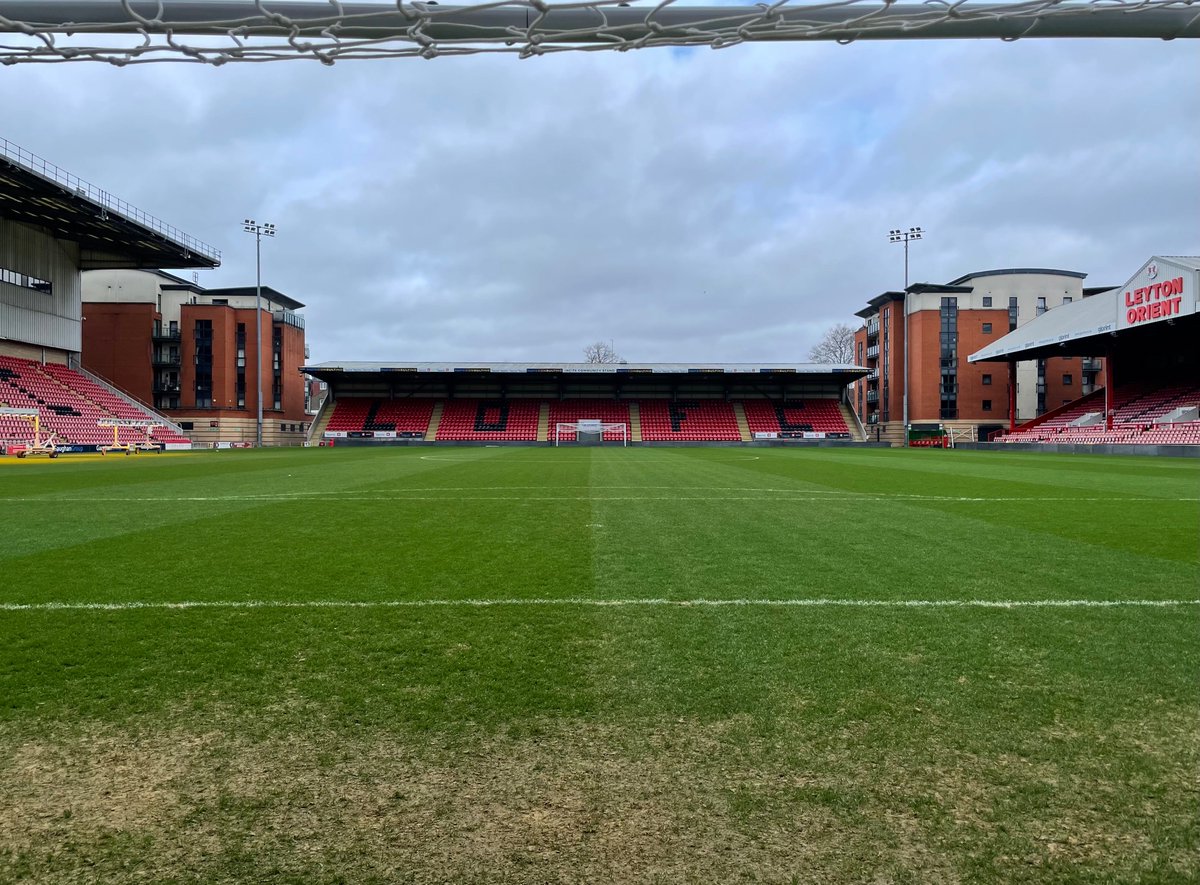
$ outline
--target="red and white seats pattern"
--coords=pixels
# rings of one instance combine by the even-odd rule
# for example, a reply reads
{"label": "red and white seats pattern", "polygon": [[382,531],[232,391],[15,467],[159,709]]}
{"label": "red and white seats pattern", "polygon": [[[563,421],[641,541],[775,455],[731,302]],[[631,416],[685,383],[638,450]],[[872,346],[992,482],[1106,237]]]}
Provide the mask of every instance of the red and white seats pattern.
{"label": "red and white seats pattern", "polygon": [[[557,423],[593,419],[598,420],[604,423],[624,423],[628,434],[630,421],[628,401],[597,399],[551,401],[549,408],[548,436],[550,440],[555,440]],[[576,437],[576,431],[565,428],[557,435],[560,440],[573,441]],[[620,430],[612,430],[603,432],[603,440],[618,441],[622,439]]]}
{"label": "red and white seats pattern", "polygon": [[541,402],[537,400],[512,399],[508,400],[492,400],[456,399],[446,400],[436,436],[436,440],[485,440],[508,441],[536,441],[538,436],[538,426]]}
{"label": "red and white seats pattern", "polygon": [[1090,413],[1104,413],[1104,391],[1098,391],[1083,398],[1056,416],[1023,429],[997,437],[997,441],[1005,443],[1118,444],[1200,444],[1200,421],[1155,425],[1154,420],[1180,407],[1200,405],[1200,386],[1176,385],[1165,388],[1149,388],[1142,385],[1128,385],[1117,388],[1114,395],[1114,417],[1112,430],[1106,429],[1103,422],[1092,425],[1072,427],[1070,423]]}
{"label": "red and white seats pattern", "polygon": [[687,401],[653,400],[640,400],[638,404],[640,416],[641,434],[642,441],[741,441],[741,433],[731,402],[695,400]]}
{"label": "red and white seats pattern", "polygon": [[767,432],[812,432],[846,434],[850,433],[836,399],[815,399],[795,400],[789,399],[783,402],[776,400],[748,400],[742,403],[750,433]]}
{"label": "red and white seats pattern", "polygon": [[336,402],[327,430],[342,432],[356,432],[380,430],[393,431],[402,434],[426,434],[435,403],[433,399],[397,399],[342,398]]}
{"label": "red and white seats pattern", "polygon": [[[13,408],[36,408],[39,412],[39,422],[43,431],[54,433],[63,442],[85,445],[100,445],[113,443],[113,429],[97,426],[98,422],[117,420],[152,421],[159,419],[138,408],[80,373],[61,365],[47,364],[0,355],[0,403]],[[0,439],[23,440],[31,436],[31,426],[22,419],[0,415]],[[154,428],[151,439],[165,443],[190,443],[188,439],[164,427]],[[145,440],[145,431],[139,428],[118,428],[118,439],[121,444]]]}

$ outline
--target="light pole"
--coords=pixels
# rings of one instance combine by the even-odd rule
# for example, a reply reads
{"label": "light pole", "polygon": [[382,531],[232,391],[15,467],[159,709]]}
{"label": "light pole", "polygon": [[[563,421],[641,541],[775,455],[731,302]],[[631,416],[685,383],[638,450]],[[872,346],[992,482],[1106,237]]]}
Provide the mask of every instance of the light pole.
{"label": "light pole", "polygon": [[923,231],[921,227],[911,227],[906,231],[899,229],[893,229],[889,231],[889,243],[903,243],[904,249],[904,280],[905,298],[903,303],[904,317],[904,358],[905,366],[904,375],[903,420],[906,447],[908,440],[909,414],[909,380],[910,376],[909,367],[909,310],[907,302],[907,290],[909,283],[909,260],[908,255],[910,242],[923,239]]}
{"label": "light pole", "polygon": [[276,233],[276,225],[269,223],[258,223],[252,219],[244,219],[243,231],[255,234],[256,242],[256,354],[256,445],[262,448],[263,442],[262,370],[261,285],[261,241],[264,236],[273,238]]}
{"label": "light pole", "polygon": [[923,231],[921,227],[911,227],[906,231],[895,229],[889,231],[889,241],[892,243],[903,243],[904,247],[904,285],[906,290],[909,284],[909,242],[923,239]]}

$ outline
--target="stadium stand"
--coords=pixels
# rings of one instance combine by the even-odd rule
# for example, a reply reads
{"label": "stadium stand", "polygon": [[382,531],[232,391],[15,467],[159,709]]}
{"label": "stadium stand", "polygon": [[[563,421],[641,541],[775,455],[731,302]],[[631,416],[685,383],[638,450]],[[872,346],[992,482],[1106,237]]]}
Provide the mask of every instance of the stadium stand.
{"label": "stadium stand", "polygon": [[1064,407],[1018,427],[1015,431],[996,436],[994,442],[1009,443],[1118,444],[1200,444],[1200,420],[1170,421],[1169,416],[1200,406],[1200,386],[1176,384],[1162,387],[1140,383],[1118,386],[1114,391],[1113,427],[1106,430],[1104,418],[1104,390],[1099,390]]}
{"label": "stadium stand", "polygon": [[445,401],[444,410],[437,431],[437,440],[469,440],[536,441],[538,436],[538,427],[541,403],[536,400],[496,400],[456,399]]}
{"label": "stadium stand", "polygon": [[[13,408],[37,408],[42,429],[55,433],[62,442],[81,445],[103,445],[113,443],[112,428],[97,426],[100,421],[124,420],[154,422],[162,420],[114,394],[80,373],[61,365],[45,364],[9,356],[0,356],[0,403]],[[0,439],[20,440],[28,437],[28,425],[19,419],[5,418],[0,425]],[[186,444],[190,441],[165,427],[153,429],[151,438],[157,442]],[[136,428],[118,428],[118,438],[121,443],[136,442],[145,438],[144,430]]]}
{"label": "stadium stand", "polygon": [[359,432],[372,431],[393,431],[402,436],[423,436],[428,428],[435,401],[431,399],[374,399],[353,397],[340,399],[336,404],[327,429],[331,431]]}
{"label": "stadium stand", "polygon": [[743,439],[732,404],[724,401],[640,400],[639,406],[642,441],[738,441]]}
{"label": "stadium stand", "polygon": [[[539,421],[543,408],[547,414],[547,440],[553,440],[556,424],[594,418],[607,423],[625,423],[633,433],[632,401],[640,416],[640,439],[647,442],[678,441],[743,441],[735,406],[741,405],[751,432],[795,433],[812,432],[853,437],[836,399],[746,400],[742,401],[643,399],[633,401],[597,398],[555,400],[527,399],[452,399],[418,398],[393,399],[349,396],[337,399],[325,430],[332,434],[369,436],[394,431],[398,437],[424,437],[438,403],[444,407],[436,436],[438,441],[500,440],[509,441],[537,441]],[[619,430],[605,431],[604,440],[615,442],[622,438]],[[575,431],[563,429],[561,440],[574,441]]]}
{"label": "stadium stand", "polygon": [[[619,423],[630,424],[629,403],[624,401],[601,399],[553,400],[549,405],[549,420],[548,424],[549,438],[554,439],[556,423],[593,419],[599,420],[605,423]],[[616,441],[622,439],[620,431],[604,431],[603,440]],[[560,440],[573,441],[577,435],[574,430],[564,429],[559,436]]]}
{"label": "stadium stand", "polygon": [[812,432],[849,435],[850,431],[842,415],[837,401],[830,399],[815,399],[789,400],[747,400],[742,404],[751,433],[769,432]]}

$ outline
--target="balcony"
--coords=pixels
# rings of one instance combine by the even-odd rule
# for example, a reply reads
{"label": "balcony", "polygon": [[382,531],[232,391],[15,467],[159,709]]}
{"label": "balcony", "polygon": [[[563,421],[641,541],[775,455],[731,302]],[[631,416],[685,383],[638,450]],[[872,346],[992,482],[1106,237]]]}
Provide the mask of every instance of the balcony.
{"label": "balcony", "polygon": [[156,382],[153,387],[153,391],[155,395],[168,395],[173,394],[178,395],[181,391],[181,387],[179,383],[161,382]]}
{"label": "balcony", "polygon": [[169,368],[181,366],[181,355],[177,352],[155,352],[152,357],[152,366],[155,368]]}
{"label": "balcony", "polygon": [[868,337],[874,337],[878,336],[880,329],[880,322],[878,317],[872,317],[866,321],[866,333]]}
{"label": "balcony", "polygon": [[305,329],[305,322],[303,317],[287,309],[274,311],[272,317],[274,323],[290,325],[301,330]]}
{"label": "balcony", "polygon": [[156,324],[152,334],[152,340],[156,342],[161,341],[179,341],[181,337],[179,328],[171,328],[163,329],[160,325]]}
{"label": "balcony", "polygon": [[867,347],[866,354],[868,359],[873,359],[878,358],[880,349],[878,344]]}
{"label": "balcony", "polygon": [[866,394],[866,401],[869,403],[877,403],[879,399],[879,392],[876,390],[868,390]]}

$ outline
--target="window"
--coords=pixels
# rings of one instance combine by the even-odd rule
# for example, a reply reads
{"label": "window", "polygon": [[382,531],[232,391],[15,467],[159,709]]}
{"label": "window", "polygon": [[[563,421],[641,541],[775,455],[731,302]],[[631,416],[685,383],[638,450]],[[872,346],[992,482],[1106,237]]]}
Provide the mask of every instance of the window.
{"label": "window", "polygon": [[992,307],[992,296],[983,296],[982,301],[982,307]]}
{"label": "window", "polygon": [[1062,377],[1062,382],[1064,386],[1072,386],[1073,382],[1073,375],[1069,373],[1065,373]]}
{"label": "window", "polygon": [[992,400],[986,399],[982,401],[982,411],[988,412],[992,410]]}
{"label": "window", "polygon": [[1047,310],[1046,297],[1042,296],[1037,298],[1036,311],[1036,315],[1040,316]]}
{"label": "window", "polygon": [[1009,318],[1009,332],[1017,329],[1019,308],[1018,307],[1018,299],[1015,297],[1010,297],[1008,310]]}
{"label": "window", "polygon": [[957,418],[957,297],[942,297],[940,301],[940,418]]}
{"label": "window", "polygon": [[982,374],[982,383],[984,386],[988,386],[992,385],[992,374]]}
{"label": "window", "polygon": [[194,429],[194,422],[188,421],[180,421],[179,425],[181,429],[186,431]]}
{"label": "window", "polygon": [[195,406],[199,408],[211,408],[213,404],[212,398],[213,388],[212,368],[213,364],[213,332],[211,320],[203,319],[195,321],[194,331],[195,351],[194,361],[195,365],[195,382],[194,386]]}
{"label": "window", "polygon": [[1063,300],[1063,304],[1067,304],[1072,303],[1073,299],[1072,297],[1068,296],[1064,296]]}
{"label": "window", "polygon": [[985,334],[992,334],[992,323],[988,322],[982,323],[982,332]]}
{"label": "window", "polygon": [[0,282],[19,287],[32,290],[41,294],[52,295],[52,284],[48,281],[0,266]]}

